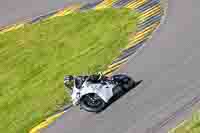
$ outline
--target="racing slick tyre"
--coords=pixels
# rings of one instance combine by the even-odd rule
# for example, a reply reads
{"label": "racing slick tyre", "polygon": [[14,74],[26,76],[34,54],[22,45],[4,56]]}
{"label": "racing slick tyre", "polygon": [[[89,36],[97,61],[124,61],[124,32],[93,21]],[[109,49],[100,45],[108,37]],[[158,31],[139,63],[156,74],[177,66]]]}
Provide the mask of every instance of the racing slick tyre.
{"label": "racing slick tyre", "polygon": [[112,77],[114,81],[118,82],[120,86],[121,86],[124,91],[127,91],[134,87],[136,84],[136,83],[133,79],[126,75],[122,74],[117,74],[119,75],[115,75]]}
{"label": "racing slick tyre", "polygon": [[116,95],[123,91],[122,87],[118,85],[116,86],[112,89],[113,95]]}
{"label": "racing slick tyre", "polygon": [[82,97],[80,101],[80,107],[86,111],[91,112],[97,112],[95,113],[102,111],[106,105],[105,101],[100,97],[98,95],[94,93],[89,93],[91,94],[88,94]]}
{"label": "racing slick tyre", "polygon": [[135,80],[134,82],[131,78],[127,77],[123,79],[122,88],[126,91],[130,90],[131,88],[135,86]]}

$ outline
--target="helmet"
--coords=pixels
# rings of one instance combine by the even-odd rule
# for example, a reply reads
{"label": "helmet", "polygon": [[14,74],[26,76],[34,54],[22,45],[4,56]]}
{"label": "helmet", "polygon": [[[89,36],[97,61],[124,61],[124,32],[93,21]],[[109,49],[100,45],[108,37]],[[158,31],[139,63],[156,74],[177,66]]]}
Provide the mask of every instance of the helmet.
{"label": "helmet", "polygon": [[68,75],[64,77],[64,82],[70,81],[74,79],[75,78],[71,75]]}
{"label": "helmet", "polygon": [[69,88],[70,88],[73,82],[74,78],[72,75],[68,75],[64,77],[64,85]]}

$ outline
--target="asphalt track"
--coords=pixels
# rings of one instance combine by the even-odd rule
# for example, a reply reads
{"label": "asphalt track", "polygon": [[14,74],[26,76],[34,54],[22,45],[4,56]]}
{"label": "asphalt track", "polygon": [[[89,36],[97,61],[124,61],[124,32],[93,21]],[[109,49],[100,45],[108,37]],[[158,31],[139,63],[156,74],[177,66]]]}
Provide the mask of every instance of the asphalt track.
{"label": "asphalt track", "polygon": [[0,3],[0,27],[3,26],[15,23],[17,21],[25,20],[31,18],[36,17],[42,14],[46,14],[47,12],[55,10],[63,7],[68,5],[72,3],[85,3],[95,1],[93,0],[1,0]]}
{"label": "asphalt track", "polygon": [[[122,67],[119,72],[127,73],[137,80],[144,80],[141,84],[107,108],[106,110],[99,114],[94,114],[81,111],[77,108],[73,108],[69,110],[60,118],[49,127],[43,130],[43,133],[158,133],[156,132],[164,133],[178,122],[186,117],[191,111],[192,106],[199,105],[197,104],[200,100],[200,76],[199,72],[200,64],[200,39],[199,35],[200,27],[200,7],[199,9],[200,1],[196,0],[185,1],[181,0],[168,0],[168,14],[165,22],[155,34],[153,38],[146,43],[145,47],[140,50],[137,54],[132,56],[128,63],[123,66]],[[64,1],[60,1],[60,5],[58,0],[56,5],[49,5],[51,2],[44,6],[39,9],[37,6],[31,8],[35,10],[35,14],[40,13],[40,9],[43,11],[58,7],[65,3]],[[15,13],[7,18],[2,17],[2,12],[1,12],[0,23],[3,24],[15,19],[10,17],[15,15]],[[25,8],[27,11],[25,16],[31,16],[33,12]],[[10,10],[6,11],[12,14]]]}

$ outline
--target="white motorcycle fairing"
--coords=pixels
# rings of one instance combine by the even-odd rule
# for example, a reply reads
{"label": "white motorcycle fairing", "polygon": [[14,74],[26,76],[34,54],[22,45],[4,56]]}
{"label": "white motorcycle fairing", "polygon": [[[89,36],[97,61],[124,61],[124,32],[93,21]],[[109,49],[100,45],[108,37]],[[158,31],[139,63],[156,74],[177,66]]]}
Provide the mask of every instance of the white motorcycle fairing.
{"label": "white motorcycle fairing", "polygon": [[84,82],[81,88],[80,89],[74,88],[73,87],[73,92],[71,96],[72,98],[73,104],[76,105],[81,98],[85,95],[90,93],[94,93],[98,95],[100,97],[106,102],[108,102],[111,97],[113,96],[113,92],[112,90],[115,86],[114,84],[104,83],[106,84],[96,83]]}

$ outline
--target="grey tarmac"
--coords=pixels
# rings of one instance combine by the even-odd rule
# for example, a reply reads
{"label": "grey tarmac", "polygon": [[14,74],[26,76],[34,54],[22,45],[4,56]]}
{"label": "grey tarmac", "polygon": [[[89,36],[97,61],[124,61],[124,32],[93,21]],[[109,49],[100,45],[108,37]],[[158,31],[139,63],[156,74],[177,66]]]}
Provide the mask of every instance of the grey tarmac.
{"label": "grey tarmac", "polygon": [[75,3],[85,4],[89,2],[93,2],[96,0],[1,0],[0,3],[0,27],[12,24],[18,22],[19,22],[32,18],[42,15],[46,14],[49,12],[51,12],[60,8],[64,8],[64,7],[69,5]]}

